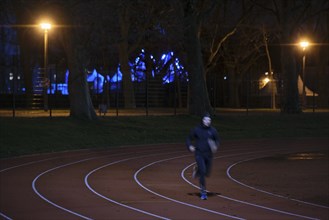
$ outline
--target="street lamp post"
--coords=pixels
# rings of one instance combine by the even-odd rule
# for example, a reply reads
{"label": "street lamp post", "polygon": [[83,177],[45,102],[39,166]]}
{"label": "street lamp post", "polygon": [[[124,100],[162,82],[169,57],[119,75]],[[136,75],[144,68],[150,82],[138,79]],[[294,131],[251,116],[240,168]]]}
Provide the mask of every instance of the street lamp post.
{"label": "street lamp post", "polygon": [[[44,110],[47,111],[48,109],[48,95],[47,93],[49,80],[48,79],[47,69],[48,57],[48,31],[50,30],[51,26],[51,24],[49,23],[41,23],[40,25],[41,27],[44,31],[44,87],[43,91],[44,99]],[[50,110],[50,117],[51,115],[51,108]]]}
{"label": "street lamp post", "polygon": [[269,83],[270,83],[271,97],[271,107],[272,109],[276,109],[276,101],[275,97],[276,89],[275,91],[276,87],[276,83],[275,85],[276,82],[273,75],[273,72],[270,73],[266,72],[265,71],[265,76],[266,76],[263,80],[262,79],[264,86]]}
{"label": "street lamp post", "polygon": [[271,72],[270,76],[271,76],[270,80],[271,84],[271,97],[272,97],[271,101],[272,109],[276,109],[276,99],[275,94],[276,96],[275,92],[276,84],[275,84],[276,82],[274,78],[273,72]]}
{"label": "street lamp post", "polygon": [[303,82],[302,87],[302,103],[303,107],[306,107],[306,98],[305,81],[305,70],[306,54],[306,49],[309,45],[309,42],[305,41],[301,41],[300,43],[300,47],[301,47],[303,51],[303,55],[302,72],[302,79],[303,77],[302,82]]}

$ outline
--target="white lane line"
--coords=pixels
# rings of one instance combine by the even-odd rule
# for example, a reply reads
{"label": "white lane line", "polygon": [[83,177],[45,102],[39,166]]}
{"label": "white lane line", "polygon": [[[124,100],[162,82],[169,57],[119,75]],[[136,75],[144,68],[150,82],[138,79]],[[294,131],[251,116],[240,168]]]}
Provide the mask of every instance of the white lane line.
{"label": "white lane line", "polygon": [[[38,179],[43,175],[57,169],[62,168],[66,166],[72,165],[75,163],[72,163],[65,165],[57,167],[56,167],[41,174],[34,180],[34,183],[32,183],[32,187],[35,193],[41,198],[45,201],[54,206],[63,210],[67,210],[65,208],[58,205],[52,202],[45,197],[40,193],[37,190],[35,186],[36,184],[37,179]],[[68,156],[58,156],[54,157],[50,157],[50,158],[33,161],[28,162],[18,165],[10,167],[0,170],[0,174],[1,173],[15,169],[26,166],[44,162],[61,158],[65,158]],[[95,152],[90,152],[84,153],[77,155],[73,155],[73,157],[79,156],[83,156],[90,155],[97,153],[97,151]],[[0,216],[4,217],[6,220],[10,220],[13,218],[11,218],[2,212],[0,210]],[[154,150],[154,148],[149,149],[151,150],[146,149],[149,151],[155,151],[159,149]],[[177,144],[168,144],[174,146]],[[127,146],[124,146],[120,148],[124,148]],[[104,151],[107,152],[109,152],[109,150]],[[85,160],[81,160],[80,162],[82,162]],[[115,154],[118,155],[122,155],[120,154]],[[71,156],[68,158],[72,158]],[[158,145],[161,146],[162,144]],[[79,163],[79,160],[78,162],[76,163]],[[145,145],[148,146],[150,145]],[[83,151],[85,150],[80,150]],[[127,154],[122,154],[125,155]]]}
{"label": "white lane line", "polygon": [[[25,164],[20,165],[2,170],[0,172],[2,172],[12,169],[24,166],[25,165],[29,165],[34,163],[50,160],[55,158],[49,158],[47,159],[33,162],[29,162]],[[41,195],[41,199],[42,197],[46,199],[46,201],[50,201],[48,200],[44,197],[40,194],[39,193],[39,197]],[[63,166],[56,167],[58,168],[61,168],[67,165],[63,165]],[[81,162],[85,161],[86,160],[81,160],[76,163]],[[55,170],[55,168],[54,168],[50,170],[49,171],[49,172]],[[53,203],[49,203],[55,205],[56,207],[60,207]],[[7,215],[2,214],[4,213],[0,213],[0,215],[5,216]],[[69,165],[75,164],[73,163],[69,163],[71,164],[66,164]],[[12,219],[7,216],[7,217],[5,218],[10,219]],[[38,178],[42,177],[41,176],[40,174]],[[36,182],[35,180],[34,184],[35,186],[35,182]],[[65,208],[62,210],[66,210]],[[47,172],[42,173],[44,174]],[[87,160],[89,159],[85,159]]]}
{"label": "white lane line", "polygon": [[58,159],[62,157],[52,157],[54,158],[49,158],[40,160],[34,161],[29,162],[14,166],[10,167],[0,170],[0,173],[14,169],[30,165],[43,162],[55,159]]}
{"label": "white lane line", "polygon": [[[50,158],[34,161],[29,162],[14,166],[10,167],[0,170],[0,173],[8,171],[14,169],[30,165],[43,162],[59,158],[61,157],[53,157],[51,158]],[[13,219],[9,217],[2,212],[0,212],[0,216],[4,217],[7,220],[11,220]]]}
{"label": "white lane line", "polygon": [[[123,162],[130,160],[148,157],[151,156],[155,156],[162,155],[164,154],[154,154],[152,155],[147,155],[136,157],[129,158],[117,161],[112,162],[108,164],[106,164],[91,171],[85,176],[85,184],[89,190],[90,190],[95,194],[100,197],[108,201],[123,207],[139,212],[156,217],[162,219],[168,219],[168,218],[156,215],[152,213],[147,212],[143,210],[135,208],[131,206],[126,205],[121,202],[116,201],[105,196],[99,193],[94,189],[91,187],[88,181],[89,177],[94,173],[102,169],[111,165]],[[164,153],[165,154],[170,154],[180,152],[186,152],[186,150],[182,151],[180,151]],[[191,154],[183,156],[186,157],[191,156]]]}
{"label": "white lane line", "polygon": [[[264,206],[258,205],[254,203],[250,203],[245,201],[239,200],[221,195],[215,195],[218,197],[226,199],[232,201],[255,207],[267,210],[284,214],[298,217],[306,219],[317,220],[319,219],[317,218],[315,218],[301,215],[293,213],[280,210]],[[185,181],[192,186],[198,189],[200,189],[200,187],[194,184],[185,178],[185,171],[190,167],[194,165],[196,163],[192,163],[183,169],[181,173],[181,176],[184,180]],[[232,155],[228,155],[219,157],[216,157],[216,159],[225,157],[234,156],[235,156],[233,153]],[[263,151],[266,152],[270,152],[268,151]],[[275,151],[277,150],[272,150]],[[251,152],[254,153],[256,152]]]}
{"label": "white lane line", "polygon": [[[89,152],[84,154],[84,153],[72,156],[60,156],[52,157],[45,159],[38,160],[34,161],[27,162],[19,165],[17,165],[0,170],[0,173],[6,172],[11,170],[26,166],[35,164],[52,160],[63,158],[67,158],[67,157],[71,158],[73,157],[84,156],[88,155],[95,154],[95,152],[91,152],[90,154]],[[2,212],[0,212],[0,216],[2,216],[7,220],[11,220],[11,218],[6,215]],[[78,150],[81,151],[86,151],[84,150]],[[104,152],[108,151],[110,150],[107,150]]]}
{"label": "white lane line", "polygon": [[84,216],[76,212],[74,212],[70,210],[51,201],[44,196],[37,190],[36,185],[37,180],[42,176],[55,170],[66,167],[72,165],[95,159],[97,159],[110,156],[113,157],[113,156],[117,156],[124,155],[122,156],[128,155],[125,153],[118,153],[120,154],[110,155],[106,155],[89,158],[84,159],[66,164],[52,168],[52,169],[47,170],[35,177],[32,183],[32,188],[35,193],[42,199],[46,202],[62,210],[77,216],[82,218],[85,219],[91,219],[91,218]]}
{"label": "white lane line", "polygon": [[204,211],[222,216],[224,216],[230,218],[242,220],[244,218],[241,218],[223,213],[221,212],[219,212],[209,209],[198,206],[188,203],[187,203],[177,200],[165,196],[155,192],[146,187],[140,182],[138,178],[138,174],[146,168],[151,166],[155,164],[167,161],[185,157],[190,156],[190,154],[188,155],[186,155],[175,157],[165,159],[156,161],[149,164],[141,168],[134,174],[134,178],[137,184],[145,190],[157,196],[173,202],[187,206]]}
{"label": "white lane line", "polygon": [[96,172],[102,169],[115,164],[128,161],[152,156],[156,156],[170,154],[181,152],[183,151],[177,151],[175,152],[164,153],[158,154],[154,154],[141,156],[128,158],[116,161],[106,164],[91,171],[85,176],[85,184],[90,191],[91,191],[98,196],[108,201],[118,205],[135,211],[151,216],[161,219],[169,220],[169,218],[145,211],[122,203],[105,196],[99,193],[93,188],[90,185],[88,180],[91,175]]}
{"label": "white lane line", "polygon": [[253,158],[252,158],[240,161],[235,163],[228,167],[227,171],[226,172],[228,177],[233,181],[243,186],[254,190],[260,192],[273,196],[290,200],[300,203],[301,203],[309,205],[314,206],[321,208],[329,209],[329,207],[327,206],[317,204],[304,201],[288,197],[277,194],[272,193],[267,191],[256,188],[241,182],[231,176],[230,173],[231,169],[235,166],[244,162],[251,161],[251,160],[263,158],[264,157],[255,157]]}
{"label": "white lane line", "polygon": [[[146,187],[139,181],[137,177],[139,172],[140,172],[144,169],[157,163],[159,163],[183,157],[189,156],[190,155],[187,155],[183,156],[177,157],[156,161],[143,167],[135,173],[134,178],[137,183],[138,184],[145,190],[153,194],[168,200],[184,205],[188,206],[205,211],[216,214],[224,216],[231,218],[238,219],[242,219],[244,218],[239,218],[235,216],[227,215],[227,214],[208,209],[197,206],[170,198],[155,192]],[[276,150],[261,150],[263,151],[258,151],[242,153],[229,155],[223,156],[221,157],[226,157],[235,156],[252,154],[257,153],[269,152],[274,151],[278,151]],[[183,179],[191,185],[197,188],[199,188],[190,182],[185,178],[183,174],[181,174]],[[184,169],[184,171],[189,167],[196,163],[192,163],[191,165]],[[242,202],[237,200],[237,202]]]}
{"label": "white lane line", "polygon": [[[89,190],[90,190],[95,194],[100,197],[108,201],[123,207],[139,212],[156,217],[161,219],[168,219],[168,218],[156,215],[152,213],[147,212],[143,210],[135,208],[131,206],[126,205],[121,202],[116,201],[101,194],[91,187],[88,181],[89,177],[94,173],[102,169],[112,165],[130,160],[131,160],[148,157],[151,156],[156,156],[160,155],[160,154],[150,154],[152,155],[147,155],[136,157],[129,158],[117,161],[112,162],[108,164],[106,164],[91,171],[85,176],[85,184]],[[166,154],[170,154],[180,152],[186,152],[186,150],[181,151],[171,152],[163,153]],[[191,156],[191,154],[190,154],[188,155],[187,155],[184,157]],[[233,150],[227,150],[230,151],[235,151]]]}
{"label": "white lane line", "polygon": [[71,165],[83,162],[94,159],[99,158],[101,157],[91,157],[93,158],[89,158],[77,161],[63,165],[50,169],[40,174],[33,180],[32,185],[33,191],[41,198],[48,203],[62,210],[67,212],[84,219],[90,220],[93,219],[82,215],[78,213],[65,208],[51,201],[45,197],[37,190],[36,186],[36,182],[39,178],[45,174],[55,170],[61,168]]}
{"label": "white lane line", "polygon": [[[33,161],[28,162],[10,167],[0,170],[0,173],[8,171],[14,169],[30,165],[34,164],[48,161],[58,159],[70,158],[74,157],[85,156],[100,153],[97,151],[93,152],[82,153],[77,155],[69,156],[64,156],[66,155],[60,156],[52,157],[44,159]],[[151,144],[149,145],[137,145],[121,146],[117,147],[117,149],[128,148],[136,146],[137,147],[141,147],[145,146],[148,147],[153,146],[153,145],[158,147],[157,144]],[[115,149],[103,149],[105,150],[99,152],[106,153]],[[145,152],[149,151],[160,150],[160,149],[155,148],[157,149],[152,148],[154,149],[146,149]],[[86,151],[91,149],[84,149],[82,150],[77,150],[76,152],[82,151],[80,152]],[[71,153],[76,151],[67,151],[70,153]],[[118,155],[122,155],[122,153],[118,153],[120,154],[115,154]],[[161,146],[161,144],[158,145]],[[174,144],[173,144],[171,145],[176,145]],[[63,151],[62,153],[64,153]],[[0,161],[1,163],[1,159]]]}
{"label": "white lane line", "polygon": [[0,213],[0,216],[7,220],[13,220],[13,219],[9,217],[2,213]]}

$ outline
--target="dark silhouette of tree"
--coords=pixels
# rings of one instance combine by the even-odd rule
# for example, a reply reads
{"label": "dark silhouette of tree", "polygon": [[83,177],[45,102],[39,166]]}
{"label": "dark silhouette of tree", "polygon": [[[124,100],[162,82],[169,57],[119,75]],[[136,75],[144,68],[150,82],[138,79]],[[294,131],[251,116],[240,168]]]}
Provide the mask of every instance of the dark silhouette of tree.
{"label": "dark silhouette of tree", "polygon": [[[105,1],[100,3],[108,11],[102,11],[102,18],[98,20],[105,25],[115,38],[112,37],[112,44],[116,45],[118,53],[118,59],[123,77],[122,81],[123,87],[124,108],[135,108],[136,104],[133,84],[131,78],[131,70],[129,64],[129,62],[138,51],[143,48],[147,48],[148,51],[158,51],[163,48],[164,43],[166,40],[163,33],[163,23],[168,24],[168,20],[167,19],[171,9],[168,4],[169,3],[155,0],[143,1],[132,1],[124,0],[120,1]],[[111,27],[109,28],[109,23]]]}
{"label": "dark silhouette of tree", "polygon": [[227,80],[229,87],[229,92],[228,101],[230,107],[240,107],[241,87],[245,74],[253,67],[263,54],[262,50],[260,49],[263,45],[260,29],[256,24],[252,25],[254,21],[252,15],[253,4],[241,4],[241,1],[226,1],[218,7],[216,20],[206,26],[212,33],[207,34],[213,36],[207,41],[212,43],[205,43],[206,53],[206,74],[217,70],[217,73],[212,73],[219,75],[220,72],[226,72],[228,77]]}
{"label": "dark silhouette of tree", "polygon": [[210,1],[210,5],[208,1],[192,1],[188,0],[182,2],[183,13],[184,17],[184,46],[186,54],[187,64],[187,69],[189,73],[189,90],[188,109],[190,114],[195,115],[201,115],[207,112],[212,113],[213,111],[211,106],[207,89],[204,63],[202,55],[202,48],[200,36],[202,27],[205,17],[210,15],[213,11],[216,5],[216,1]]}
{"label": "dark silhouette of tree", "polygon": [[241,90],[241,86],[243,79],[245,75],[254,66],[259,64],[255,63],[260,60],[264,55],[262,48],[263,46],[261,31],[255,28],[251,28],[243,27],[231,38],[229,42],[223,46],[223,61],[225,66],[225,70],[228,72],[229,90],[229,107],[241,107],[240,99],[241,95],[239,91]]}
{"label": "dark silhouette of tree", "polygon": [[90,53],[95,45],[93,45],[93,39],[91,39],[93,28],[93,24],[92,26],[93,19],[90,18],[89,10],[90,6],[87,1],[76,1],[72,0],[63,2],[61,1],[57,2],[51,7],[52,13],[56,16],[58,24],[64,24],[66,25],[56,30],[60,32],[59,34],[64,51],[69,72],[69,80],[68,84],[69,88],[70,110],[70,116],[76,118],[93,120],[97,118],[95,110],[91,99],[86,77],[87,73],[86,68],[91,59],[90,58]]}
{"label": "dark silhouette of tree", "polygon": [[16,33],[16,38],[17,42],[12,42],[12,45],[17,44],[17,48],[19,55],[20,65],[20,69],[24,76],[25,93],[27,97],[26,102],[26,106],[31,106],[33,91],[32,76],[33,72],[33,68],[38,64],[42,63],[40,59],[36,54],[38,54],[42,44],[43,40],[43,36],[42,31],[38,31],[39,27],[35,23],[35,19],[34,15],[35,11],[39,11],[39,7],[42,7],[42,3],[33,9],[31,7],[30,3],[25,1],[17,0],[12,1],[0,1],[6,9],[7,16],[13,17],[12,22],[5,23]]}

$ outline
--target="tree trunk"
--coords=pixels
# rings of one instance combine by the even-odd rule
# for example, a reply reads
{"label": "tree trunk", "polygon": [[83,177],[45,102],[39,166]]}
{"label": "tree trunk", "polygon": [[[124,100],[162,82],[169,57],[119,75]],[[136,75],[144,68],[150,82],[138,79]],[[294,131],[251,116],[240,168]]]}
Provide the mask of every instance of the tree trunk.
{"label": "tree trunk", "polygon": [[119,53],[120,69],[122,73],[123,92],[124,102],[124,107],[127,108],[134,108],[136,107],[134,94],[134,90],[131,78],[131,73],[129,65],[128,52],[128,48],[127,41],[122,41],[120,44]]}
{"label": "tree trunk", "polygon": [[86,59],[84,50],[79,44],[77,40],[73,40],[76,33],[73,29],[68,31],[63,31],[63,43],[68,65],[69,73],[69,80],[68,85],[69,89],[70,109],[70,116],[75,118],[93,120],[97,119],[96,113],[92,103],[88,86],[86,74],[82,65]]}
{"label": "tree trunk", "polygon": [[296,70],[296,61],[294,57],[294,49],[290,47],[284,46],[290,43],[293,35],[294,37],[294,28],[293,24],[289,19],[289,4],[287,3],[282,8],[283,12],[282,13],[282,24],[281,22],[282,32],[280,37],[281,39],[281,45],[285,45],[281,47],[281,67],[283,78],[284,83],[283,92],[283,105],[280,110],[284,113],[300,113],[302,112],[299,100],[298,87],[298,74]]}
{"label": "tree trunk", "polygon": [[206,83],[205,73],[202,56],[200,41],[200,22],[195,12],[192,8],[188,8],[185,12],[185,23],[186,21],[185,30],[185,45],[187,57],[189,74],[189,106],[188,108],[189,114],[196,115],[201,115],[206,112],[213,113],[213,110],[210,104]]}
{"label": "tree trunk", "polygon": [[295,66],[296,66],[296,62],[293,55],[293,50],[289,47],[282,47],[281,50],[281,60],[283,76],[283,81],[284,85],[283,90],[283,102],[282,111],[285,113],[301,113],[301,108],[299,100],[298,87],[298,75]]}
{"label": "tree trunk", "polygon": [[87,119],[91,120],[98,119],[94,108],[92,102],[89,91],[88,85],[86,80],[86,76],[82,68],[77,65],[75,59],[73,58],[69,60],[68,64],[70,72],[69,79],[69,87],[70,109],[70,116],[77,118],[83,119]]}
{"label": "tree trunk", "polygon": [[316,72],[317,76],[314,78],[316,79],[314,83],[315,87],[314,89],[319,95],[318,97],[314,97],[318,102],[317,101],[317,106],[321,108],[328,108],[329,106],[329,88],[328,84],[329,80],[329,72],[328,63],[329,51],[324,48],[320,48],[318,54],[318,60],[316,60],[317,65]]}
{"label": "tree trunk", "polygon": [[119,55],[120,69],[122,73],[123,92],[124,102],[124,107],[127,108],[134,108],[136,107],[133,86],[131,78],[131,73],[129,65],[129,44],[128,46],[129,30],[130,25],[129,16],[129,11],[127,7],[128,7],[126,2],[121,2],[119,13],[120,34],[119,51]]}

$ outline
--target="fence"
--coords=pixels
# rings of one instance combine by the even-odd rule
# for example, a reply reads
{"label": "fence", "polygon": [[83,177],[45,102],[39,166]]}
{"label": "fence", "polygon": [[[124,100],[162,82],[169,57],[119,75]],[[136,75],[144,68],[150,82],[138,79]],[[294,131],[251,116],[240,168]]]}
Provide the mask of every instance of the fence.
{"label": "fence", "polygon": [[[125,110],[122,83],[118,75],[108,78],[96,72],[89,74],[87,79],[92,102],[96,111],[100,114],[110,114],[119,115],[121,111],[123,114],[128,111],[147,115],[157,111],[157,109],[167,109],[168,114],[186,113],[188,106],[188,80],[181,78],[177,75],[173,75],[170,79],[164,80],[164,76],[152,77],[147,77],[142,80],[133,80],[133,86],[136,109],[132,110]],[[49,70],[48,77],[44,77],[42,68],[35,72],[32,78],[33,84],[33,94],[25,94],[24,85],[21,78],[12,74],[5,82],[0,85],[0,109],[12,110],[12,114],[15,116],[17,112],[28,111],[32,111],[47,115],[55,112],[65,115],[69,114],[68,77],[68,73],[64,72],[60,74],[59,75],[55,68]],[[248,108],[274,108],[280,108],[281,104],[281,86],[284,84],[275,85],[275,92],[271,91],[269,84],[260,90],[260,85],[261,81],[248,79],[242,80],[237,90],[238,106],[234,106],[228,101],[233,99],[231,89],[236,82],[230,81],[218,75],[207,75],[207,83],[209,98],[213,108],[222,108],[229,107],[250,109]],[[315,103],[313,98],[313,108]]]}
{"label": "fence", "polygon": [[[51,115],[53,110],[58,110],[62,114],[66,115],[69,108],[68,83],[67,72],[57,76],[54,71],[49,71],[48,77],[44,77],[42,68],[33,74],[32,79],[33,83],[32,94],[26,94],[23,88],[24,86],[21,80],[14,76],[5,84],[6,90],[2,90],[0,94],[0,109],[13,110],[13,115],[18,112],[26,110],[36,112],[49,111]],[[188,85],[185,79],[185,82],[175,77],[170,81],[166,82],[160,77],[150,77],[149,79],[141,81],[132,81],[133,85],[136,108],[136,112],[145,111],[145,115],[149,113],[150,109],[166,108],[171,110],[172,114],[176,114],[178,109],[187,108],[187,96]],[[112,77],[112,81],[107,79],[99,73],[91,73],[87,79],[92,102],[95,109],[101,113],[111,112],[115,111],[117,115],[124,107],[124,98],[121,80],[114,80],[115,76]]]}

